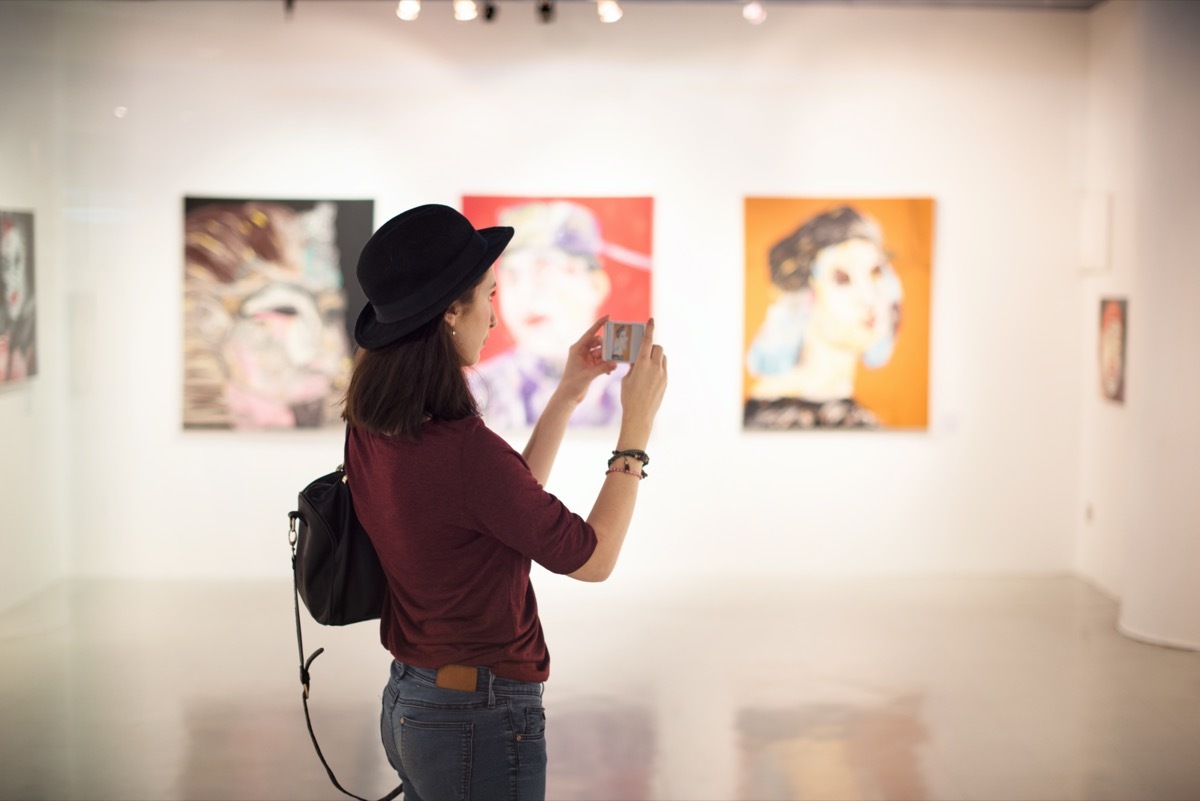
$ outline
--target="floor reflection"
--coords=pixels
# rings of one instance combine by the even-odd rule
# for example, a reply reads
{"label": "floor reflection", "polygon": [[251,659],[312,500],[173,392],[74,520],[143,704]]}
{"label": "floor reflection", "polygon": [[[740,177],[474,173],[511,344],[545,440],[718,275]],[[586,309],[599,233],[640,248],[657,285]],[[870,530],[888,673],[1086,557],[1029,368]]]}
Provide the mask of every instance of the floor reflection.
{"label": "floor reflection", "polygon": [[917,698],[902,698],[874,707],[822,704],[783,709],[763,708],[742,710],[737,717],[740,764],[739,798],[749,801],[862,801],[868,799],[904,799],[922,801],[928,797],[919,762],[919,746],[927,737],[919,715]]}
{"label": "floor reflection", "polygon": [[581,698],[551,707],[548,713],[548,747],[547,796],[558,801],[611,801],[615,799],[646,801],[652,798],[652,782],[655,769],[656,747],[653,720],[650,710],[618,701],[596,698]]}
{"label": "floor reflection", "polygon": [[[538,597],[555,657],[547,688],[548,801],[1017,801],[1197,801],[1200,797],[1200,653],[1159,648],[1123,638],[1115,629],[1116,605],[1078,580],[1064,577],[753,582],[589,587],[543,580]],[[322,801],[340,798],[311,746],[301,703],[290,583],[282,582],[162,582],[71,582],[0,616],[0,801]],[[322,749],[344,788],[364,798],[380,798],[398,783],[378,739],[380,700],[390,662],[374,626],[321,627],[306,620],[305,649],[326,648],[313,667],[311,715]]]}

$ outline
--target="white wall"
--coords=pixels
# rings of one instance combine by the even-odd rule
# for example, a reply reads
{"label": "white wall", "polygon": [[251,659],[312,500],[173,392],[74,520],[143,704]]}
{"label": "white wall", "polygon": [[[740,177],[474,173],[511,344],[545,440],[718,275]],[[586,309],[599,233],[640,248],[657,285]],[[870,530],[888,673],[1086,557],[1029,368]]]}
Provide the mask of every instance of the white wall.
{"label": "white wall", "polygon": [[[1200,272],[1200,246],[1191,224],[1200,214],[1200,104],[1199,7],[1189,3],[1104,3],[1090,17],[1087,188],[1112,195],[1111,271],[1085,279],[1081,289],[1082,352],[1087,374],[1081,386],[1080,503],[1093,509],[1092,519],[1081,518],[1076,564],[1081,574],[1121,599],[1120,630],[1140,639],[1192,648],[1200,647],[1200,584],[1195,580],[1200,558],[1200,495],[1194,456],[1200,448],[1200,420],[1194,412],[1200,392],[1200,367],[1191,344],[1200,341]],[[1098,390],[1097,349],[1098,298],[1109,295],[1129,298],[1127,396],[1124,406],[1101,401]]]}
{"label": "white wall", "polygon": [[[1106,269],[1081,276],[1080,308],[1082,380],[1080,386],[1080,496],[1077,514],[1076,566],[1080,573],[1113,596],[1120,597],[1124,579],[1126,536],[1129,526],[1130,443],[1133,435],[1131,408],[1140,392],[1138,387],[1129,386],[1127,404],[1118,404],[1101,398],[1098,349],[1099,300],[1103,297],[1130,297],[1135,275],[1143,261],[1137,230],[1141,199],[1138,169],[1144,123],[1142,116],[1145,67],[1139,17],[1141,3],[1104,3],[1089,14],[1089,71],[1084,170],[1080,190],[1108,200],[1110,210],[1107,229],[1098,233],[1108,241]],[[1140,327],[1145,309],[1132,297],[1129,309],[1133,328]]]}
{"label": "white wall", "polygon": [[0,209],[34,212],[35,297],[37,302],[39,373],[26,382],[0,386],[0,608],[6,608],[62,577],[66,569],[70,502],[65,481],[69,457],[64,429],[67,398],[62,286],[57,254],[57,227],[54,185],[58,152],[55,133],[55,73],[52,55],[42,49],[51,41],[51,24],[47,15],[18,7],[0,9],[0,139]]}
{"label": "white wall", "polygon": [[[1081,329],[1075,217],[1088,117],[1088,16],[1077,12],[779,5],[764,26],[747,26],[732,3],[630,5],[619,25],[601,26],[587,3],[560,4],[555,24],[539,25],[528,8],[504,3],[495,23],[457,23],[436,7],[406,27],[380,2],[302,2],[286,22],[280,2],[1,4],[0,26],[52,21],[58,85],[61,191],[55,212],[60,276],[53,304],[84,308],[71,336],[94,351],[70,405],[73,572],[82,575],[183,576],[286,576],[285,515],[300,484],[338,461],[340,433],[237,434],[181,432],[181,206],[184,195],[376,198],[377,223],[418,202],[457,203],[462,193],[655,196],[655,315],[672,364],[671,388],[650,449],[654,458],[617,580],[635,582],[658,575],[1062,571],[1073,567],[1077,516]],[[740,429],[741,211],[746,195],[934,196],[937,205],[933,298],[931,425],[928,433],[743,434]],[[584,514],[598,488],[612,433],[571,433],[550,487]],[[45,498],[13,496],[33,523]],[[61,339],[69,326],[61,313],[42,322]],[[6,433],[18,411],[4,406],[0,415]]]}
{"label": "white wall", "polygon": [[1194,224],[1200,216],[1200,83],[1200,5],[1151,2],[1139,8],[1141,35],[1145,54],[1144,89],[1139,117],[1144,121],[1138,163],[1141,183],[1138,226],[1141,258],[1134,285],[1137,308],[1131,308],[1130,385],[1139,394],[1130,400],[1134,434],[1131,445],[1130,518],[1126,548],[1128,568],[1120,619],[1121,630],[1142,639],[1200,650],[1200,472],[1196,467],[1200,443],[1200,417],[1196,412],[1200,389],[1200,361],[1195,354],[1200,338],[1200,247]]}

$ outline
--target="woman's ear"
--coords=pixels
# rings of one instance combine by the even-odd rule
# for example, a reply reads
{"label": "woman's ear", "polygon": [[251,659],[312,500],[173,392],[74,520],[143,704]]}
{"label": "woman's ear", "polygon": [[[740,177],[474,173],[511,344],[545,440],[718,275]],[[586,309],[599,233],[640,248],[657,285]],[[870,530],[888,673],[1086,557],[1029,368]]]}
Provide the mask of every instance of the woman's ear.
{"label": "woman's ear", "polygon": [[460,304],[456,301],[454,301],[444,314],[444,320],[452,329],[458,321],[459,317],[463,311]]}

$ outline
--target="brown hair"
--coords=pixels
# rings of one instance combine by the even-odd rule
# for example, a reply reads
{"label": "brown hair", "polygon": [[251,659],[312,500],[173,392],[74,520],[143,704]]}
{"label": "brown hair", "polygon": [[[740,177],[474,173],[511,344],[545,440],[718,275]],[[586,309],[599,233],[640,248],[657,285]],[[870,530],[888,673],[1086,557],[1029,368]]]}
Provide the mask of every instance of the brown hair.
{"label": "brown hair", "polygon": [[858,238],[873,242],[882,249],[882,232],[875,221],[857,210],[847,206],[841,206],[810,218],[792,233],[775,244],[770,250],[769,257],[771,280],[777,286],[786,291],[794,291],[802,288],[808,284],[812,274],[812,265],[818,253],[827,246]]}
{"label": "brown hair", "polygon": [[[343,417],[349,425],[375,433],[415,441],[420,439],[421,425],[425,419],[454,420],[479,415],[478,405],[468,385],[459,353],[444,322],[441,314],[397,341],[379,349],[359,348],[346,394]],[[466,306],[471,306],[477,288],[488,274],[486,270],[478,281],[455,301]]]}

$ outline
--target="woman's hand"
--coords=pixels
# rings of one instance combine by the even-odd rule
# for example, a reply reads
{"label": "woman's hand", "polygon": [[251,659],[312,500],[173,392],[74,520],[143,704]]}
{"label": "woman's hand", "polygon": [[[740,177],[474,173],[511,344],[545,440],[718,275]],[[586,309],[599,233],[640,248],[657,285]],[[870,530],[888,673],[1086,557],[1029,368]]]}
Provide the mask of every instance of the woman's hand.
{"label": "woman's hand", "polygon": [[628,373],[622,378],[621,397],[623,416],[620,448],[643,448],[661,404],[667,384],[667,359],[661,345],[654,344],[655,321],[651,317],[646,325],[638,354]]}
{"label": "woman's hand", "polygon": [[557,392],[561,393],[576,404],[582,402],[593,380],[601,375],[612,374],[618,363],[604,360],[602,354],[602,338],[599,332],[610,317],[606,315],[594,323],[584,335],[570,347],[566,364]]}

